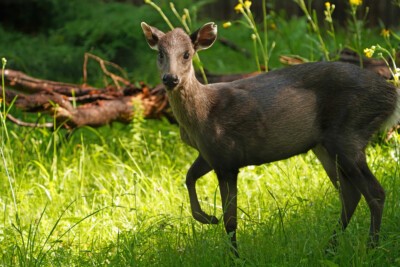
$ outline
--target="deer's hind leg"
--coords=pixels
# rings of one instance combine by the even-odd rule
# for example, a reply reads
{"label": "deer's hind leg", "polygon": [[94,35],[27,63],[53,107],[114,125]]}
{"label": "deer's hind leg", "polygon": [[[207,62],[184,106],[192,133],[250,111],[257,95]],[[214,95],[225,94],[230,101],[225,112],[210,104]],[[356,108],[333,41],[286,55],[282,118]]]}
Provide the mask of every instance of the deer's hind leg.
{"label": "deer's hind leg", "polygon": [[[345,169],[345,173],[352,177],[352,182],[363,195],[368,205],[370,212],[370,234],[369,247],[374,247],[378,245],[380,228],[381,224],[384,206],[385,198],[385,192],[383,188],[376,178],[372,173],[369,168],[366,161],[366,157],[364,153],[361,153],[357,159],[355,163],[353,163],[354,167]],[[346,163],[342,163],[344,167]]]}
{"label": "deer's hind leg", "polygon": [[[313,149],[314,154],[315,154],[322,164],[328,176],[334,185],[339,191],[341,201],[342,205],[341,214],[339,221],[339,225],[342,230],[345,230],[350,221],[351,218],[361,198],[361,193],[350,181],[343,173],[343,172],[338,164],[337,159],[335,156],[329,154],[327,150],[322,146],[320,145]],[[334,237],[336,236],[336,232],[334,232]]]}
{"label": "deer's hind leg", "polygon": [[384,190],[376,178],[372,173],[367,165],[366,158],[363,147],[351,144],[348,140],[354,140],[355,139],[350,137],[337,140],[325,147],[325,154],[319,151],[320,157],[326,156],[330,157],[330,161],[329,165],[336,164],[338,171],[339,189],[342,202],[342,212],[341,219],[342,229],[346,228],[357,205],[360,199],[361,193],[364,197],[369,207],[371,216],[370,225],[370,246],[376,246],[378,242],[380,229],[385,199],[385,194]]}

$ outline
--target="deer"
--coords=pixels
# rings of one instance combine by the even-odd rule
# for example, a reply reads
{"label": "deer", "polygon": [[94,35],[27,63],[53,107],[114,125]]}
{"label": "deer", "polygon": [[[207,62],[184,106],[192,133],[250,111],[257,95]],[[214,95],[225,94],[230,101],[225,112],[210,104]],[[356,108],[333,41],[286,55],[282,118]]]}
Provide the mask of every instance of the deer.
{"label": "deer", "polygon": [[217,217],[206,213],[202,210],[196,191],[196,181],[212,170],[216,173],[222,202],[224,227],[230,238],[231,248],[237,257],[237,184],[239,169],[251,165],[259,165],[289,158],[312,150],[321,163],[327,175],[339,193],[341,204],[341,212],[337,228],[345,230],[362,196],[366,199],[370,212],[369,246],[374,247],[378,245],[380,228],[385,200],[385,191],[367,164],[365,150],[374,133],[398,123],[400,119],[400,90],[377,74],[352,64],[339,62],[321,62],[307,63],[278,69],[252,77],[229,82],[215,83],[206,85],[199,82],[196,78],[192,58],[199,51],[212,47],[217,37],[217,25],[212,22],[205,24],[190,35],[180,28],[176,28],[166,33],[142,21],[141,26],[148,45],[158,52],[157,65],[174,115],[179,125],[182,141],[198,151],[198,156],[188,170],[185,183],[188,191],[192,217],[203,224],[218,224]]}

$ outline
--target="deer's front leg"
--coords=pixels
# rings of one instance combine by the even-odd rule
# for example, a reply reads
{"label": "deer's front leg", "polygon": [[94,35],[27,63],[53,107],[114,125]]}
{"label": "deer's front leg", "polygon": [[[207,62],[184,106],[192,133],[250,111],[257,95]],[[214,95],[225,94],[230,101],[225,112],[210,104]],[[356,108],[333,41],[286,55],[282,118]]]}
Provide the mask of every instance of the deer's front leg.
{"label": "deer's front leg", "polygon": [[204,175],[212,170],[208,163],[199,155],[198,157],[192,165],[189,170],[186,177],[186,185],[188,190],[191,208],[192,214],[195,219],[200,222],[206,224],[218,224],[218,219],[214,216],[209,215],[204,212],[201,208],[199,203],[195,186],[198,179]]}
{"label": "deer's front leg", "polygon": [[234,170],[236,171],[222,172],[218,171],[217,174],[219,182],[221,197],[223,208],[223,212],[224,224],[226,231],[231,238],[232,247],[232,251],[237,257],[238,255],[236,238],[237,222],[237,180],[238,170]]}

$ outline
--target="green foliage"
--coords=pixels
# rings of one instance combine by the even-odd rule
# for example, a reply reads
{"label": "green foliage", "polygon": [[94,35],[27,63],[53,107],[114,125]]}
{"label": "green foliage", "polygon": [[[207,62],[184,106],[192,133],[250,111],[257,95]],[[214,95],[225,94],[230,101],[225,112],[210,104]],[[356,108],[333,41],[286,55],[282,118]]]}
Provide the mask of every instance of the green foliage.
{"label": "green foliage", "polygon": [[[140,22],[145,19],[152,22],[157,15],[151,12],[149,7],[143,6],[138,7],[126,4],[110,3],[95,0],[87,1],[53,1],[52,10],[59,19],[54,19],[53,27],[34,35],[27,35],[17,32],[11,31],[0,26],[0,56],[6,57],[9,61],[8,67],[28,72],[32,75],[57,80],[76,82],[82,78],[82,65],[85,52],[91,52],[103,58],[116,63],[126,68],[143,74],[141,79],[147,80],[151,75],[135,67],[139,65],[154,65],[155,71],[155,64],[148,64],[150,55],[141,51],[147,48],[143,41],[143,36],[140,26]],[[88,74],[92,82],[101,80],[101,75],[98,70]]]}
{"label": "green foliage", "polygon": [[[34,130],[8,125],[9,142],[2,144],[2,160],[8,164],[0,166],[1,197],[0,238],[1,264],[5,266],[192,266],[230,266],[229,244],[221,224],[216,226],[202,225],[192,219],[184,180],[185,172],[197,154],[180,141],[178,129],[167,122],[146,121],[137,117],[132,125],[125,126],[117,124],[95,130],[90,128],[79,129],[67,140],[62,131]],[[368,157],[373,171],[387,190],[387,202],[384,216],[381,246],[375,251],[366,251],[366,244],[369,222],[369,212],[366,203],[362,202],[346,232],[339,236],[339,245],[337,254],[325,254],[325,249],[339,215],[340,203],[337,193],[312,153],[268,165],[243,168],[239,176],[239,243],[242,259],[235,261],[237,266],[316,266],[325,265],[336,266],[351,265],[384,266],[399,264],[400,248],[398,228],[399,214],[399,135],[390,142],[368,148]],[[222,212],[216,178],[212,172],[200,180],[197,186],[202,205],[206,211],[221,218]],[[10,183],[16,194],[14,206]]]}
{"label": "green foliage", "polygon": [[[97,129],[81,128],[67,139],[64,130],[26,129],[5,122],[6,107],[1,105],[0,150],[0,240],[1,266],[268,266],[394,266],[400,265],[399,204],[400,194],[399,135],[386,143],[372,144],[366,152],[373,171],[386,189],[387,201],[383,218],[381,245],[375,250],[366,250],[366,244],[369,222],[369,212],[366,203],[362,202],[346,231],[339,235],[338,253],[326,253],[325,249],[340,212],[338,195],[315,157],[310,153],[267,165],[243,168],[239,177],[239,227],[238,236],[241,259],[232,259],[229,254],[229,242],[221,224],[216,226],[202,225],[192,219],[184,180],[185,174],[197,153],[181,142],[177,127],[166,122],[146,121],[137,116],[129,126],[117,124]],[[46,0],[41,10],[53,13],[51,25],[41,32],[27,35],[13,31],[5,26],[0,26],[0,57],[6,55],[8,68],[20,69],[36,76],[66,81],[79,81],[84,52],[90,52],[115,62],[130,70],[133,78],[157,82],[154,55],[144,42],[140,26],[142,20],[163,29],[167,29],[156,13],[146,6],[136,7],[119,3],[105,3],[96,0],[84,1],[68,1]],[[277,42],[268,64],[273,68],[280,67],[279,54],[296,54],[314,60],[320,59],[323,54],[304,17],[289,19],[284,15],[271,12],[268,18],[268,39]],[[204,65],[214,73],[233,72],[247,72],[256,69],[252,59],[216,43],[212,49],[200,52]],[[214,213],[221,218],[222,210],[215,174],[211,173],[199,180],[197,188],[203,208],[209,213]],[[253,30],[234,25],[230,29],[219,28],[219,35],[233,41],[239,46],[251,51],[252,45],[249,38]],[[380,42],[379,31],[363,29],[365,47]],[[335,41],[340,45],[349,38],[345,30],[336,29]],[[90,74],[92,83],[100,82],[101,75],[93,70]],[[180,11],[192,1],[175,1],[176,8]],[[201,26],[191,9],[193,26]],[[330,39],[325,44],[329,49],[336,46]],[[162,2],[161,7],[167,9],[167,4]],[[190,8],[197,9],[198,5],[192,4]]]}

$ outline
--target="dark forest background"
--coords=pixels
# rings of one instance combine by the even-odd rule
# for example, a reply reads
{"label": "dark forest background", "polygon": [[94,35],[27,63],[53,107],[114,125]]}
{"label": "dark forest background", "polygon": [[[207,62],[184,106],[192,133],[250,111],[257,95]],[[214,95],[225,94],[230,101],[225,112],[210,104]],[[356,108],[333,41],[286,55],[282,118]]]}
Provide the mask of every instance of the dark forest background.
{"label": "dark forest background", "polygon": [[[5,27],[10,27],[16,30],[28,33],[34,33],[40,30],[59,26],[59,24],[67,14],[63,14],[64,8],[70,1],[46,0],[0,0],[0,23]],[[400,10],[396,8],[392,5],[393,0],[363,0],[363,6],[369,7],[368,24],[373,27],[382,24],[388,27],[398,25],[400,21]],[[199,13],[202,17],[206,17],[221,20],[226,20],[233,19],[237,17],[233,11],[234,6],[237,4],[237,0],[214,0],[198,1],[178,0],[173,2],[179,6],[184,6],[188,4],[202,7]],[[288,0],[284,1],[268,0],[267,3],[268,9],[283,13],[289,16],[301,16],[302,12],[294,1]],[[330,4],[335,4],[336,8],[333,17],[338,21],[345,22],[349,2],[344,0],[339,1],[332,0]],[[129,4],[139,7],[143,5],[144,0],[102,0],[102,2],[107,3],[115,2]],[[324,8],[325,0],[308,1],[314,9],[321,14]],[[252,1],[252,9],[254,13],[261,17],[261,10],[262,0]],[[162,6],[172,1],[166,1],[154,1]],[[91,0],[82,2],[97,2]]]}
{"label": "dark forest background", "polygon": [[[153,61],[153,55],[148,49],[139,25],[142,20],[166,30],[167,28],[157,12],[140,0],[0,0],[0,56],[8,59],[7,67],[23,71],[38,77],[64,81],[77,82],[81,81],[83,56],[85,52],[90,52],[107,60],[114,62],[127,69],[132,76],[142,80],[150,80],[154,77],[155,65]],[[242,17],[233,10],[238,0],[212,1],[175,0],[175,5],[179,11],[188,8],[193,17],[194,27],[211,20],[221,23],[228,20],[238,20]],[[367,6],[369,11],[365,21],[366,28],[375,29],[375,35],[384,28],[398,29],[400,18],[400,7],[393,5],[393,0],[364,0],[358,14],[360,21],[364,18]],[[292,31],[280,32],[281,36],[286,36],[287,40],[279,43],[281,47],[291,41],[291,35],[302,34],[306,25],[303,13],[294,1],[267,0],[267,8],[272,20],[279,19],[283,25],[295,17],[304,19],[294,23],[300,26],[296,28],[292,27]],[[349,16],[349,1],[329,1],[336,6],[333,16],[338,31],[346,32]],[[323,12],[325,0],[306,1],[316,12],[322,25],[324,19]],[[255,0],[251,8],[259,22],[262,17],[261,0]],[[242,30],[224,31],[220,26],[220,36],[226,37],[242,35]],[[154,1],[166,12],[168,16],[174,18],[169,8],[169,1]],[[251,51],[252,47],[247,35],[245,41],[237,44]],[[94,71],[90,76],[96,82],[101,75]],[[284,53],[294,53],[295,49],[285,49]],[[368,42],[370,33],[366,32],[363,36]],[[175,19],[174,24],[180,25]],[[248,69],[246,65],[242,69]]]}

